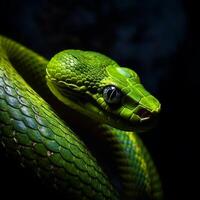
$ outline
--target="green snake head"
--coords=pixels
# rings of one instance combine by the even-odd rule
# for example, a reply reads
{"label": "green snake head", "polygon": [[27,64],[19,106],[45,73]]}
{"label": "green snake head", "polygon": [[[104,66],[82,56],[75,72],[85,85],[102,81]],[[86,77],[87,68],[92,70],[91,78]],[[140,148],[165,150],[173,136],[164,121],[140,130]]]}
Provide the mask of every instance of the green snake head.
{"label": "green snake head", "polygon": [[55,55],[48,64],[46,77],[48,86],[57,98],[70,107],[96,120],[124,130],[133,130],[142,131],[149,127],[151,127],[156,117],[160,110],[160,102],[148,92],[144,88],[140,82],[138,75],[132,70],[128,68],[121,67],[114,61],[106,56],[96,52],[75,50],[65,50]]}

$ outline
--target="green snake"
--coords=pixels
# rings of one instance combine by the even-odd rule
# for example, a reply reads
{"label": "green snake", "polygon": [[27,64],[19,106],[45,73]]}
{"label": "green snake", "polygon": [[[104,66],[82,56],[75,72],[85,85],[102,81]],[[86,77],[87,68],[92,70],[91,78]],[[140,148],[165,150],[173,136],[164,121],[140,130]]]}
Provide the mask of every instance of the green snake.
{"label": "green snake", "polygon": [[[96,52],[76,50],[64,50],[52,57],[50,61],[46,59],[20,44],[0,35],[0,143],[7,154],[16,159],[22,167],[28,167],[51,188],[64,193],[67,199],[93,199],[97,200],[108,199],[162,199],[162,190],[158,174],[151,158],[141,140],[135,132],[148,130],[154,123],[160,110],[160,102],[144,89],[136,72],[128,68],[119,66],[115,61],[104,55]],[[94,137],[97,141],[93,146],[88,144],[93,142]],[[92,152],[98,147],[99,153]],[[100,155],[100,159],[94,157]],[[106,162],[103,158],[107,157]]]}

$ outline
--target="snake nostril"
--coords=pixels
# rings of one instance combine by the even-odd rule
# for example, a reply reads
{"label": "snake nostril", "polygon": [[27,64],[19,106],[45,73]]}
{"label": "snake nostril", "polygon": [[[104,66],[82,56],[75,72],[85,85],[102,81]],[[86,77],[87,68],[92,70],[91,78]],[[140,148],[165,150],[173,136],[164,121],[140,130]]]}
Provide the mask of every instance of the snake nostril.
{"label": "snake nostril", "polygon": [[140,118],[145,119],[147,119],[151,117],[152,113],[149,111],[145,109],[140,109],[137,114]]}

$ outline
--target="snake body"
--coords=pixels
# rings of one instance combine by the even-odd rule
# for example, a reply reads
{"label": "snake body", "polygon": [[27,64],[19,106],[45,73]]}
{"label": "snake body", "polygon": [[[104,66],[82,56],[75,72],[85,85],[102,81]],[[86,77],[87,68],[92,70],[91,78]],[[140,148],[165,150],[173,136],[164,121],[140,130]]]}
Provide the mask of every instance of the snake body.
{"label": "snake body", "polygon": [[[0,142],[6,152],[17,160],[22,167],[27,167],[33,170],[40,179],[48,181],[49,186],[66,193],[66,199],[95,199],[99,200],[106,199],[162,199],[162,191],[158,175],[155,166],[142,142],[135,132],[146,129],[151,126],[157,114],[160,110],[160,105],[157,99],[144,89],[140,82],[138,75],[132,70],[121,67],[113,60],[99,53],[87,51],[73,50],[66,50],[57,54],[49,61],[31,50],[16,42],[0,35]],[[74,130],[71,124],[77,126],[84,118],[91,121],[81,131],[84,136],[87,132],[87,137],[94,132],[101,141],[109,148],[109,160],[118,180],[112,180],[112,176],[106,175],[106,168],[90,151],[78,134]],[[61,111],[65,112],[62,106],[60,111],[55,111],[58,100],[73,110],[74,117],[71,123],[66,120],[61,119]],[[94,121],[95,126],[91,127]],[[69,112],[66,116],[70,117]]]}

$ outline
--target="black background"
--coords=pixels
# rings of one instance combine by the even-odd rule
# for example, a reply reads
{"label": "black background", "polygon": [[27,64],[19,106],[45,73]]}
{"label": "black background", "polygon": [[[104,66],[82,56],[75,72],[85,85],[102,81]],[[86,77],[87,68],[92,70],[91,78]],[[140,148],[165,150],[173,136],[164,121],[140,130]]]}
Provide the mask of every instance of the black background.
{"label": "black background", "polygon": [[[200,55],[199,48],[199,17],[197,4],[191,0],[171,0],[167,1],[153,0],[122,0],[94,1],[90,0],[80,1],[33,0],[27,1],[23,0],[15,1],[8,0],[0,2],[0,33],[16,40],[48,58],[60,50],[72,48],[99,51],[113,58],[123,66],[128,66],[138,72],[146,88],[158,98],[162,104],[162,110],[158,125],[149,133],[143,133],[142,137],[157,165],[162,181],[166,199],[194,199],[198,184],[197,169],[197,163],[200,158],[195,155],[198,147],[198,136],[199,104],[199,59]],[[49,192],[33,177],[26,171],[13,164],[13,162],[4,156],[0,150],[0,190],[1,196],[25,198],[26,197],[50,197]]]}

